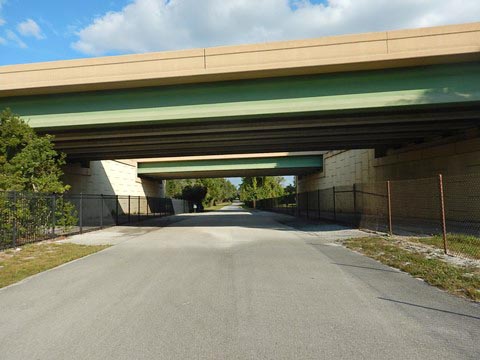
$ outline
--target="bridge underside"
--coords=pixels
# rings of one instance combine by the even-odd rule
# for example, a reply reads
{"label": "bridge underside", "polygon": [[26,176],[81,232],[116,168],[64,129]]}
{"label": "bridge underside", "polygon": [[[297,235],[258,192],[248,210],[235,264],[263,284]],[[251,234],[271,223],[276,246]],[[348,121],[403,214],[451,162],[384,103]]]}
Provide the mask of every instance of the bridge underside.
{"label": "bridge underside", "polygon": [[240,157],[236,158],[209,159],[191,160],[163,161],[139,162],[137,171],[139,176],[143,177],[163,179],[211,178],[251,176],[304,175],[322,170],[323,164],[323,159],[321,154],[304,156],[293,154],[285,156]]}
{"label": "bridge underside", "polygon": [[311,151],[339,149],[395,147],[414,142],[416,143],[480,126],[480,62],[345,73],[184,85],[137,89],[36,96],[0,99],[0,108],[10,106],[14,112],[29,120],[30,124],[39,131],[56,135],[56,148],[65,152],[72,161],[85,160],[228,154],[294,151]]}

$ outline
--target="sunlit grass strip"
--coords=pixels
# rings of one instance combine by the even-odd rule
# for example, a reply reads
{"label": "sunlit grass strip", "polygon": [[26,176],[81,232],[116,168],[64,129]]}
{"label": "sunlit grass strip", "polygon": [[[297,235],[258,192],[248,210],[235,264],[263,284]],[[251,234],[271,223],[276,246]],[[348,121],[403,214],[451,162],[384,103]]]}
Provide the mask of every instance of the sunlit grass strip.
{"label": "sunlit grass strip", "polygon": [[[449,233],[447,236],[447,245],[448,253],[460,255],[474,259],[480,259],[480,238],[470,235]],[[432,237],[421,237],[411,238],[410,241],[423,243],[439,248],[443,249],[443,238],[440,234]]]}
{"label": "sunlit grass strip", "polygon": [[17,249],[11,249],[0,252],[0,288],[17,282],[27,277],[55,267],[73,260],[86,256],[104,249],[109,246],[102,245],[98,246],[91,246],[65,243],[41,242],[43,243],[28,244]]}
{"label": "sunlit grass strip", "polygon": [[408,273],[417,278],[422,278],[428,283],[443,289],[453,294],[463,296],[476,301],[480,301],[480,269],[477,267],[460,267],[435,258],[426,258],[428,254],[408,251],[400,247],[400,245],[389,239],[378,237],[368,237],[347,240],[345,244],[349,248],[360,252],[385,264],[399,269]]}

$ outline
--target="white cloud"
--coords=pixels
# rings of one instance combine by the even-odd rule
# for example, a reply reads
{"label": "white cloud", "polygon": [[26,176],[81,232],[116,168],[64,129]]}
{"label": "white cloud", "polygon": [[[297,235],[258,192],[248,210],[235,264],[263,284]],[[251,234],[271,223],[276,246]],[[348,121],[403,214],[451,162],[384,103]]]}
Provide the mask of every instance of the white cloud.
{"label": "white cloud", "polygon": [[5,34],[6,34],[7,39],[13,42],[19,47],[24,49],[28,47],[19,37],[16,33],[10,30],[6,30]]}
{"label": "white cloud", "polygon": [[5,39],[2,37],[0,37],[0,45],[5,45],[7,43],[6,39]]}
{"label": "white cloud", "polygon": [[93,20],[91,24],[77,32],[78,40],[71,45],[80,52],[93,55],[112,53],[144,52],[199,47],[290,39],[297,39],[330,35],[431,26],[480,20],[480,0],[329,0],[322,4],[315,4],[306,0],[135,0],[120,11],[107,13]]}
{"label": "white cloud", "polygon": [[19,33],[23,36],[27,37],[31,36],[37,38],[37,39],[41,39],[45,38],[40,27],[35,21],[31,19],[27,19],[17,25],[17,29]]}

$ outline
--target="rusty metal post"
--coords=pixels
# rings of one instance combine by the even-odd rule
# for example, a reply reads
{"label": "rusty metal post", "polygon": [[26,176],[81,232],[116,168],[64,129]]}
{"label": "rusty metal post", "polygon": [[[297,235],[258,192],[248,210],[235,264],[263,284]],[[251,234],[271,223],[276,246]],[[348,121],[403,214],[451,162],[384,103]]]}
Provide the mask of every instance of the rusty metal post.
{"label": "rusty metal post", "polygon": [[393,234],[392,217],[391,195],[391,182],[389,181],[387,181],[387,201],[388,221],[388,231],[391,236]]}
{"label": "rusty metal post", "polygon": [[446,219],[445,209],[444,198],[444,193],[443,178],[442,173],[438,175],[439,180],[439,184],[440,210],[442,229],[444,251],[445,254],[447,254],[447,240]]}

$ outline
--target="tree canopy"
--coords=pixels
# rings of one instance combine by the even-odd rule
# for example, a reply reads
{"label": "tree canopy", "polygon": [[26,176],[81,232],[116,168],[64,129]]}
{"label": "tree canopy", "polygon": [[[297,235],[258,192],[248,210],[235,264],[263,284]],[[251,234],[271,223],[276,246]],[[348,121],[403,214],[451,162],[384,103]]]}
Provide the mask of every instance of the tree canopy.
{"label": "tree canopy", "polygon": [[296,185],[294,184],[290,184],[288,185],[284,188],[284,191],[287,196],[288,195],[292,194],[296,194]]}
{"label": "tree canopy", "polygon": [[268,176],[264,177],[246,177],[242,178],[242,182],[240,186],[240,200],[245,201],[252,201],[262,199],[272,198],[277,197],[284,195],[284,190],[283,186],[284,178],[280,176]]}
{"label": "tree canopy", "polygon": [[198,204],[203,203],[203,205],[210,206],[227,200],[231,200],[238,196],[236,187],[228,180],[223,178],[209,178],[205,179],[195,179],[173,180],[167,180],[166,190],[167,196],[175,198],[180,198],[194,202]]}
{"label": "tree canopy", "polygon": [[49,135],[39,136],[35,132],[26,122],[7,109],[0,113],[0,190],[7,191],[20,191],[49,192],[62,193],[68,190],[68,186],[64,185],[61,180],[62,173],[61,166],[65,164],[65,155],[54,150],[53,136]]}

